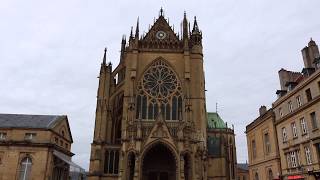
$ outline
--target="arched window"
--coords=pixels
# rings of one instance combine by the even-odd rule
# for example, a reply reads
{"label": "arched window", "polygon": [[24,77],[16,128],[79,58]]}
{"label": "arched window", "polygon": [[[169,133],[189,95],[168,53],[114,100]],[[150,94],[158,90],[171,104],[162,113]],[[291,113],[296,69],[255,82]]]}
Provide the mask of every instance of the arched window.
{"label": "arched window", "polygon": [[268,172],[268,178],[269,180],[273,180],[273,173],[271,169],[269,169]]}
{"label": "arched window", "polygon": [[259,177],[257,172],[256,171],[254,180],[259,180]]}
{"label": "arched window", "polygon": [[20,164],[19,175],[19,180],[28,180],[30,177],[31,172],[32,162],[30,157],[27,157],[23,159],[22,160]]}
{"label": "arched window", "polygon": [[137,87],[136,104],[136,118],[139,118],[147,120],[152,120],[156,119],[159,111],[166,120],[182,120],[182,93],[181,84],[175,72],[171,68],[165,61],[160,59],[155,61],[144,73]]}

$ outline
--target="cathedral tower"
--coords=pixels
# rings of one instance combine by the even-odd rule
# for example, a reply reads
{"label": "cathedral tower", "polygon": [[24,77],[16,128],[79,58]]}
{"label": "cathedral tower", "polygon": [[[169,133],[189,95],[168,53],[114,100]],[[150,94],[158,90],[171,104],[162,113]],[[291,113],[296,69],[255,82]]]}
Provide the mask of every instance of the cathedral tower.
{"label": "cathedral tower", "polygon": [[157,19],[146,34],[139,34],[139,19],[134,32],[131,32],[129,39],[122,37],[120,61],[119,65],[113,69],[111,63],[107,64],[106,51],[105,51],[99,77],[99,86],[98,90],[94,136],[91,147],[89,180],[198,180],[207,179],[206,165],[207,145],[207,125],[205,97],[205,85],[203,65],[202,42],[202,33],[195,18],[191,29],[185,12],[181,25],[181,35],[175,32],[168,22],[162,8]]}

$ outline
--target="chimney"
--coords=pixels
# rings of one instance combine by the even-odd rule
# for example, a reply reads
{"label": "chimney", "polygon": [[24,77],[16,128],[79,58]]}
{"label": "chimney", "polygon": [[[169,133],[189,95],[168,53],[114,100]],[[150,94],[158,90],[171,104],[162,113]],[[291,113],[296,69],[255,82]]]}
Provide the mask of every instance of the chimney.
{"label": "chimney", "polygon": [[264,115],[267,111],[266,105],[265,107],[264,105],[259,108],[259,112],[260,116]]}
{"label": "chimney", "polygon": [[306,73],[310,73],[308,72],[313,70],[312,69],[316,67],[314,62],[319,56],[319,50],[317,44],[311,38],[310,43],[309,41],[308,46],[305,47],[301,50],[304,63],[304,71],[309,71]]}

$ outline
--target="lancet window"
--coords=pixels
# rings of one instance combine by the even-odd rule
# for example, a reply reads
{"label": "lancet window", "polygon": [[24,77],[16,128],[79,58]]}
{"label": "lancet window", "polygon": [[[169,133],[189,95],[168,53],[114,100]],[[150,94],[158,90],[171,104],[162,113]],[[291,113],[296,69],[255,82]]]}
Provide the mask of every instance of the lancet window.
{"label": "lancet window", "polygon": [[153,120],[161,113],[166,120],[182,120],[182,103],[183,105],[181,84],[176,74],[165,61],[160,59],[155,61],[145,72],[142,77],[138,85],[136,99],[136,118],[139,119],[140,118],[146,120]]}

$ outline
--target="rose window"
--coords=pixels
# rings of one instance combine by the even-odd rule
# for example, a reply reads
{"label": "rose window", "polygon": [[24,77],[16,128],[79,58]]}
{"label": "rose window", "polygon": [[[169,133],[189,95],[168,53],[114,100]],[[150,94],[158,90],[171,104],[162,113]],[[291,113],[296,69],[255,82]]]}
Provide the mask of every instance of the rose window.
{"label": "rose window", "polygon": [[172,70],[171,70],[166,66],[160,62],[159,62],[148,70],[146,71],[144,76],[143,77],[143,88],[148,94],[154,98],[158,99],[162,99],[166,98],[172,94],[176,91],[178,85],[176,76]]}
{"label": "rose window", "polygon": [[181,84],[178,77],[168,64],[164,60],[161,59],[157,60],[146,70],[138,84],[137,90],[136,101],[136,118],[150,120],[155,119],[161,112],[166,120],[178,120],[182,118],[182,99]]}

